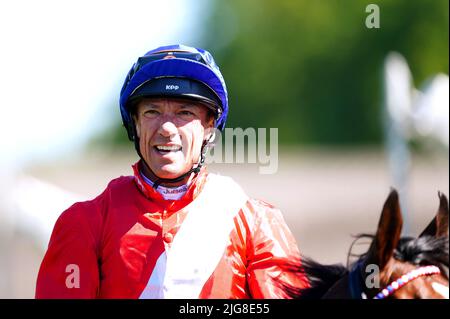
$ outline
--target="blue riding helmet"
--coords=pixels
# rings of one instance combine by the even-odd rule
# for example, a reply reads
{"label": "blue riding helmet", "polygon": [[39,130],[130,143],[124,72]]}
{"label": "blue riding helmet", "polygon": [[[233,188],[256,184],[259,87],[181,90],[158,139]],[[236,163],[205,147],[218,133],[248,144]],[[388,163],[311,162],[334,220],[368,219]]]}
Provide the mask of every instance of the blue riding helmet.
{"label": "blue riding helmet", "polygon": [[134,140],[134,125],[131,114],[132,101],[144,97],[180,97],[198,100],[212,109],[215,115],[215,127],[222,131],[226,122],[228,111],[228,102],[227,91],[224,79],[212,56],[208,51],[183,45],[171,45],[159,47],[150,51],[138,59],[129,72],[122,87],[120,95],[120,109],[123,123],[128,133],[130,140]]}

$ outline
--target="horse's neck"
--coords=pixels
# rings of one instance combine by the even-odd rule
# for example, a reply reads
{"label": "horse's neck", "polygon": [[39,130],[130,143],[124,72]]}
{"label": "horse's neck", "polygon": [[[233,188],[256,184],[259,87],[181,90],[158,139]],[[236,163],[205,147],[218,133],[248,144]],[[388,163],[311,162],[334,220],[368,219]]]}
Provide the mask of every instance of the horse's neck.
{"label": "horse's neck", "polygon": [[340,279],[326,292],[322,298],[323,299],[352,299],[352,298],[349,287],[349,276],[347,273],[345,276]]}

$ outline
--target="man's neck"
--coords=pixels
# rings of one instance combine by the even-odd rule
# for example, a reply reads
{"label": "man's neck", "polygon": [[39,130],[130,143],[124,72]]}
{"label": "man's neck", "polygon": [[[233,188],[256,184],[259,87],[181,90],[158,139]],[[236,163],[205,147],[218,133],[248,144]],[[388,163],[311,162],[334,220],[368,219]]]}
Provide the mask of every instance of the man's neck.
{"label": "man's neck", "polygon": [[[155,175],[148,167],[146,164],[141,161],[140,166],[140,170],[143,175],[148,179],[153,182],[155,182],[160,179],[160,178]],[[172,183],[166,183],[164,182],[160,184],[161,186],[168,187],[177,187],[190,184],[190,183],[194,177],[195,173],[192,173],[184,178],[184,179],[178,182]]]}

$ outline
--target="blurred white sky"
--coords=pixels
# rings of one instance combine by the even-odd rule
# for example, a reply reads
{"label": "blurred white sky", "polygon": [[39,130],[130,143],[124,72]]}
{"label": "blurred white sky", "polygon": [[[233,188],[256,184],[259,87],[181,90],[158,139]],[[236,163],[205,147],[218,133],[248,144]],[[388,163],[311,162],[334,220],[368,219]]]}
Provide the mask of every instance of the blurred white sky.
{"label": "blurred white sky", "polygon": [[0,126],[0,164],[3,169],[11,165],[20,165],[79,149],[93,133],[120,118],[118,107],[118,96],[125,75],[137,57],[157,46],[173,43],[195,44],[198,39],[199,26],[209,11],[208,1],[188,0],[135,0],[123,1],[89,0],[68,1],[46,0],[0,1],[0,107],[2,122]]}

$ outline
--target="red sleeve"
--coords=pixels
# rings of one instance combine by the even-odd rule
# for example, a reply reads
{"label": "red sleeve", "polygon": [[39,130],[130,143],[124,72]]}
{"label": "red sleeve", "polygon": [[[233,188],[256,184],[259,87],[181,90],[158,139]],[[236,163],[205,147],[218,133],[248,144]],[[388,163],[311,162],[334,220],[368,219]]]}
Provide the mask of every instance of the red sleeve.
{"label": "red sleeve", "polygon": [[55,225],[50,240],[47,251],[41,264],[36,285],[36,298],[94,298],[98,295],[99,283],[98,246],[99,230],[99,222],[97,210],[92,202],[83,202],[74,205],[62,213]]}
{"label": "red sleeve", "polygon": [[247,271],[247,275],[249,288],[252,298],[262,299],[263,298],[289,298],[282,287],[282,283],[301,288],[309,287],[309,283],[306,277],[296,272],[288,271],[286,266],[289,261],[300,259],[300,254],[295,239],[284,220],[280,211],[267,203],[260,201],[251,200],[247,204],[246,209],[253,212],[253,226],[250,235],[250,240],[247,255],[248,260]]}

